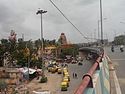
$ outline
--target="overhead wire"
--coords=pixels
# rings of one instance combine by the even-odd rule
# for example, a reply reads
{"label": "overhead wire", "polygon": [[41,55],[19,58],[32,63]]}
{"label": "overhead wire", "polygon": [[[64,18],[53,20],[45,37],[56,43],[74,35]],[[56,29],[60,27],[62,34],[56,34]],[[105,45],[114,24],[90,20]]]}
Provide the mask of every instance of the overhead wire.
{"label": "overhead wire", "polygon": [[49,0],[51,3],[62,15],[74,28],[83,36],[83,38],[87,39],[89,41],[88,39],[90,38],[84,36],[82,32],[70,21],[66,16],[56,5],[52,0]]}

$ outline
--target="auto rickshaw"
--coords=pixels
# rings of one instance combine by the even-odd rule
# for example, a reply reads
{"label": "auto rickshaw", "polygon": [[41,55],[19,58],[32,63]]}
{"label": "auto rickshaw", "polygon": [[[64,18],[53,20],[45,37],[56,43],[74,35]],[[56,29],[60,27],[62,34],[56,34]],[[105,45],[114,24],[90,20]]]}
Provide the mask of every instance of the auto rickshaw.
{"label": "auto rickshaw", "polygon": [[61,91],[67,91],[68,85],[67,87],[67,82],[61,82]]}
{"label": "auto rickshaw", "polygon": [[68,78],[63,78],[63,82],[66,82],[67,83],[67,87],[69,87],[69,82]]}
{"label": "auto rickshaw", "polygon": [[52,73],[55,73],[56,72],[56,68],[54,66],[51,70]]}
{"label": "auto rickshaw", "polygon": [[62,69],[60,68],[59,67],[57,71],[59,75],[60,74],[62,73]]}
{"label": "auto rickshaw", "polygon": [[49,73],[50,72],[52,71],[52,67],[49,67],[47,68]]}
{"label": "auto rickshaw", "polygon": [[68,81],[70,81],[70,79],[69,75],[66,75],[63,77],[68,79]]}

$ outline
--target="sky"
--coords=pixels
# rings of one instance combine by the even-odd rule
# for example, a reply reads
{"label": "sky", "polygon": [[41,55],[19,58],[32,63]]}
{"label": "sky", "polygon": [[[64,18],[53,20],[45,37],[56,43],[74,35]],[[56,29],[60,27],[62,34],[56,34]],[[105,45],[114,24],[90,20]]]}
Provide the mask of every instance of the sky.
{"label": "sky", "polygon": [[[40,15],[36,15],[36,11],[37,12],[39,8],[48,12],[44,14],[43,14],[42,18],[43,24],[43,37],[46,39],[52,40],[54,39],[58,40],[61,33],[65,33],[66,36],[69,43],[80,43],[94,41],[93,39],[86,40],[69,22],[65,19],[57,9],[53,6],[49,0],[0,0],[0,39],[4,39],[8,38],[9,35],[11,30],[15,31],[17,35],[17,38],[21,38],[23,33],[24,35],[24,39],[27,40],[31,40],[29,39],[35,40],[40,39],[40,31],[40,22],[41,20]],[[98,20],[100,20],[100,13],[99,0],[52,0],[56,5],[65,15],[80,31],[85,37],[94,38],[100,38],[100,36],[98,36]],[[125,34],[125,11],[124,13],[125,7],[125,0],[102,0],[103,12],[103,32],[104,38],[106,38],[112,41],[114,37],[118,35]]]}

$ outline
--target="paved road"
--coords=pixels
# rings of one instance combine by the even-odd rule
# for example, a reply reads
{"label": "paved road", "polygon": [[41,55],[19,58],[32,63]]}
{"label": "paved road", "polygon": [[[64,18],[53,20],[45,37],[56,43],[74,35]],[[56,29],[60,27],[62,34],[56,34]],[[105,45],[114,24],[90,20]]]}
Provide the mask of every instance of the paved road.
{"label": "paved road", "polygon": [[[75,91],[80,84],[82,80],[83,75],[88,72],[88,71],[91,67],[93,65],[92,62],[90,62],[86,60],[85,61],[84,59],[83,64],[84,65],[80,66],[77,64],[70,64],[69,67],[69,72],[71,76],[71,82],[67,92],[63,93],[65,92],[61,93],[59,94],[75,94],[73,92]],[[75,72],[76,72],[78,76],[77,80],[76,78],[75,80],[72,75],[74,71]]]}
{"label": "paved road", "polygon": [[[114,67],[115,67],[116,74],[118,78],[119,83],[121,88],[121,93],[124,94],[125,94],[125,52],[123,52],[121,53],[119,49],[119,47],[115,47],[115,52],[111,52],[110,47],[106,47],[105,50],[110,58],[113,62]],[[125,48],[124,49],[125,51]]]}
{"label": "paved road", "polygon": [[[34,90],[35,87],[37,91],[39,88],[39,91],[44,90],[48,90],[52,92],[52,94],[73,94],[73,93],[77,88],[80,84],[82,80],[83,75],[88,72],[88,71],[91,67],[92,66],[92,62],[85,60],[82,62],[84,64],[80,66],[81,65],[75,64],[68,64],[68,69],[70,77],[70,84],[67,91],[61,91],[60,84],[62,80],[63,76],[62,78],[62,74],[58,75],[57,73],[53,74],[49,73],[45,71],[48,78],[48,82],[43,84],[40,84],[39,81],[34,79],[31,83],[28,84],[28,87],[32,89],[30,89],[31,91]],[[73,72],[77,73],[78,77],[79,78],[73,78]]]}

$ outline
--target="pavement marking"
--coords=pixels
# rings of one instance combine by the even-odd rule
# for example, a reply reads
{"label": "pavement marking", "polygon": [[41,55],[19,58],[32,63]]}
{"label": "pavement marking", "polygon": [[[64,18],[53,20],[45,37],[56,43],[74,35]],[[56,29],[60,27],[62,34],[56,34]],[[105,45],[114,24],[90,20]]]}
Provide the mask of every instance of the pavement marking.
{"label": "pavement marking", "polygon": [[115,86],[117,94],[122,94],[121,91],[121,90],[118,79],[116,75],[116,73],[117,72],[113,71],[113,74]]}
{"label": "pavement marking", "polygon": [[125,59],[111,59],[114,60],[121,61],[125,61]]}

